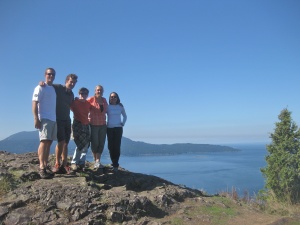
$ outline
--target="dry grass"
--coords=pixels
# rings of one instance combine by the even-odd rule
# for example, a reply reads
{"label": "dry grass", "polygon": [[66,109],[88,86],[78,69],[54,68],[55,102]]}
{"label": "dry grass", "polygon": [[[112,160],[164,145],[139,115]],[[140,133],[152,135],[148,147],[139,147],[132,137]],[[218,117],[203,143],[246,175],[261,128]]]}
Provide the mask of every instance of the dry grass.
{"label": "dry grass", "polygon": [[259,195],[250,196],[248,192],[246,191],[245,191],[243,196],[239,196],[235,188],[231,188],[233,189],[229,192],[223,192],[219,193],[219,195],[242,203],[248,206],[261,212],[267,213],[267,214],[280,216],[285,217],[299,217],[300,213],[300,203],[296,204],[292,203],[292,201],[286,202],[285,203],[276,201],[276,199],[274,195],[271,191],[261,191],[257,194]]}
{"label": "dry grass", "polygon": [[13,187],[14,185],[13,186],[14,182],[13,179],[8,177],[9,176],[1,176],[0,179],[0,197],[5,194],[9,192]]}

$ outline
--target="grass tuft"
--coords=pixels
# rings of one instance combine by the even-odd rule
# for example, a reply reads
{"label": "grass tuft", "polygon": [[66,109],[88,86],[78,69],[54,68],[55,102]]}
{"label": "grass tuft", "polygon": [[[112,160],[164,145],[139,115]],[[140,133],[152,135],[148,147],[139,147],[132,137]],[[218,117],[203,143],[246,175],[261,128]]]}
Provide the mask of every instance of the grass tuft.
{"label": "grass tuft", "polygon": [[0,177],[0,197],[5,194],[12,190],[14,186],[14,182],[15,183],[13,178],[8,176],[4,176]]}

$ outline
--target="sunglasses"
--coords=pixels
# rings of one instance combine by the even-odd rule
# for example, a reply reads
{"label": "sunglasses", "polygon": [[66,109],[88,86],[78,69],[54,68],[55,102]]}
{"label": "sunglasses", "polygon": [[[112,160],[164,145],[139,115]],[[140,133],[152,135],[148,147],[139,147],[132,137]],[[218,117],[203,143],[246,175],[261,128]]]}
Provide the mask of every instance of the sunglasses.
{"label": "sunglasses", "polygon": [[115,99],[118,97],[116,96],[110,96],[110,98]]}
{"label": "sunglasses", "polygon": [[83,95],[87,95],[89,94],[85,92],[81,92],[78,94]]}
{"label": "sunglasses", "polygon": [[49,75],[55,76],[55,73],[47,73],[47,75],[48,75],[51,76]]}

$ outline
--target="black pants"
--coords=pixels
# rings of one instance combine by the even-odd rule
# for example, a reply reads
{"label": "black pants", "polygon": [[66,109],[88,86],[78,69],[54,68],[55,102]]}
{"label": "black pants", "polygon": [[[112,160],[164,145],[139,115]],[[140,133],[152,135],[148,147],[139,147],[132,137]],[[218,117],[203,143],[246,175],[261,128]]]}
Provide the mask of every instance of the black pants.
{"label": "black pants", "polygon": [[119,161],[121,149],[121,142],[123,131],[123,127],[117,127],[113,128],[107,128],[107,135],[108,147],[113,167],[118,167],[119,165]]}

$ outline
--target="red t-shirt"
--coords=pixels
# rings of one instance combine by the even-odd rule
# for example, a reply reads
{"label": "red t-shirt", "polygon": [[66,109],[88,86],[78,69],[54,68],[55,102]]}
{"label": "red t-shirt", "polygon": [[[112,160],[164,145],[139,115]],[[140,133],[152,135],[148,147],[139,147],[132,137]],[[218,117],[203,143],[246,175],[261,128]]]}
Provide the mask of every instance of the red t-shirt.
{"label": "red t-shirt", "polygon": [[71,110],[72,110],[74,115],[74,119],[81,122],[83,125],[87,125],[89,124],[89,120],[88,118],[91,107],[91,105],[87,100],[81,101],[81,100],[76,98],[72,103],[71,106]]}

